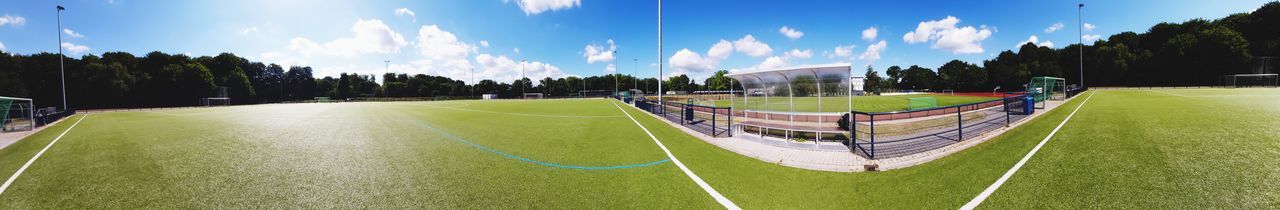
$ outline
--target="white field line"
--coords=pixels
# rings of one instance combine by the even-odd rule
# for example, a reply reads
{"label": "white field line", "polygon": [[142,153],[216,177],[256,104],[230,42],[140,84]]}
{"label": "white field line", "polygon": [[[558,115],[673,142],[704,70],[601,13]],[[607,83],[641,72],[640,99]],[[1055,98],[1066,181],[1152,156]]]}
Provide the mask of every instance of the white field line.
{"label": "white field line", "polygon": [[65,130],[52,141],[36,154],[20,168],[0,186],[0,194],[2,194],[16,179],[18,177],[46,151],[50,148],[68,132],[90,114],[85,114],[72,125]]}
{"label": "white field line", "polygon": [[666,154],[671,161],[700,187],[712,196],[716,201],[727,209],[739,210],[742,209],[710,186],[698,176],[689,169],[668,150],[663,143],[659,141],[656,137],[625,110],[615,102],[611,100],[611,103],[621,111],[645,132]]}
{"label": "white field line", "polygon": [[960,208],[962,210],[971,210],[975,208],[983,202],[993,193],[999,188],[1014,174],[1034,155],[1061,129],[1074,115],[1080,108],[1084,106],[1087,102],[1096,92],[1096,91],[1092,93],[1081,103],[1056,127],[1040,142],[1018,162],[998,179],[998,180],[983,191],[977,196]]}
{"label": "white field line", "polygon": [[1153,90],[1147,90],[1147,91],[1159,93],[1176,96],[1185,97],[1194,97],[1192,96],[1185,95],[1179,94],[1171,93],[1163,91]]}

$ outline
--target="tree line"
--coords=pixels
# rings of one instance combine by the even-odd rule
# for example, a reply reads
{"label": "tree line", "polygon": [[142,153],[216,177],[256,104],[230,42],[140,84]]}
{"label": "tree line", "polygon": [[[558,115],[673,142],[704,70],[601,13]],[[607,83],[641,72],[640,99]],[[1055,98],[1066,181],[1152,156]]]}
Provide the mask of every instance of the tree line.
{"label": "tree line", "polygon": [[[316,97],[344,98],[361,97],[473,97],[483,94],[495,94],[505,98],[519,97],[523,92],[537,92],[557,96],[575,96],[584,91],[604,91],[638,89],[648,93],[656,93],[660,81],[665,91],[728,90],[739,83],[725,76],[729,72],[721,69],[699,83],[685,75],[672,76],[663,80],[620,74],[583,77],[543,78],[536,83],[529,78],[505,82],[482,80],[472,84],[452,78],[420,74],[385,74],[381,76],[343,73],[335,77],[316,78],[310,66],[284,66],[253,61],[228,53],[211,56],[192,57],[187,55],[152,52],[140,57],[126,52],[110,52],[73,58],[47,53],[20,55],[0,52],[0,96],[33,98],[39,107],[61,106],[59,59],[65,60],[67,100],[71,107],[83,109],[187,106],[197,105],[200,98],[215,96],[223,86],[234,104],[250,104],[312,99]],[[1078,83],[1079,53],[1083,51],[1085,83],[1090,86],[1167,86],[1216,85],[1220,75],[1249,73],[1254,56],[1275,56],[1280,50],[1280,15],[1280,2],[1271,2],[1252,12],[1235,14],[1215,20],[1195,19],[1179,23],[1159,23],[1142,33],[1122,32],[1086,45],[1074,44],[1056,49],[1028,43],[1016,50],[1001,51],[996,57],[977,64],[953,60],[933,69],[913,65],[908,67],[892,66],[884,69],[884,75],[868,65],[864,89],[873,92],[896,90],[924,90],[991,91],[998,87],[1003,91],[1017,91],[1033,76],[1063,77],[1071,84]],[[806,85],[812,81],[796,81]]]}
{"label": "tree line", "polygon": [[[1233,14],[1216,20],[1194,19],[1178,23],[1158,23],[1143,33],[1127,32],[1118,33],[1084,46],[1077,44],[1055,49],[1028,43],[1015,51],[1007,50],[999,53],[995,58],[983,61],[981,66],[953,59],[935,70],[913,65],[906,68],[891,66],[884,70],[886,77],[882,77],[868,66],[864,88],[870,91],[946,89],[961,91],[991,91],[998,87],[1002,90],[1021,90],[1030,77],[1039,76],[1063,77],[1070,84],[1079,84],[1079,70],[1082,64],[1086,86],[1203,86],[1220,85],[1219,78],[1223,75],[1253,73],[1254,56],[1276,56],[1280,51],[1280,2],[1269,2],[1253,12]],[[1083,51],[1083,63],[1080,56]]]}

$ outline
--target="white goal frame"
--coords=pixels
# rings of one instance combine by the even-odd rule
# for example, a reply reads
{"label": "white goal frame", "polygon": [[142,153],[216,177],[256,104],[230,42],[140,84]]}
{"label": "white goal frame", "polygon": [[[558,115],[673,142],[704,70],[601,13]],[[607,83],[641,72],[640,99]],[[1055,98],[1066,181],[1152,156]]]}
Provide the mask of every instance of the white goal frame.
{"label": "white goal frame", "polygon": [[523,99],[542,99],[544,98],[544,94],[542,93],[524,93],[523,95]]}
{"label": "white goal frame", "polygon": [[[34,118],[35,114],[35,110],[33,100],[29,98],[8,97],[0,96],[0,100],[4,100],[13,101],[8,107],[4,107],[6,113],[0,113],[3,114],[3,119],[0,119],[0,132],[25,131],[33,130],[36,126],[36,122]],[[22,120],[26,120],[25,124]]]}
{"label": "white goal frame", "polygon": [[[1265,74],[1239,74],[1223,75],[1221,79],[1223,86],[1231,88],[1250,87],[1280,87],[1280,74],[1275,74],[1273,73],[1269,74],[1263,73]],[[1241,82],[1246,82],[1249,84],[1241,84]]]}
{"label": "white goal frame", "polygon": [[200,103],[201,106],[209,107],[212,106],[227,106],[231,105],[231,99],[227,97],[207,97],[205,98],[201,98]]}

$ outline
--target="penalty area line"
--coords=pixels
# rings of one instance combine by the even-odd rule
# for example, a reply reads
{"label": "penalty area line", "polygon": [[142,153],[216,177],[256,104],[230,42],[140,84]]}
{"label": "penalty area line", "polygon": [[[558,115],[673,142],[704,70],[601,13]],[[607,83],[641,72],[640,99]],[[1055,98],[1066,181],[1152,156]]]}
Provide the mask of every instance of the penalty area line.
{"label": "penalty area line", "polygon": [[31,165],[66,134],[79,123],[89,115],[87,113],[65,130],[52,141],[42,149],[38,152],[28,161],[21,167],[10,177],[0,186],[0,194],[6,191],[16,179],[18,177]]}
{"label": "penalty area line", "polygon": [[631,115],[614,101],[610,100],[612,104],[620,110],[646,133],[666,154],[671,161],[700,187],[709,194],[720,204],[728,209],[740,210],[741,208],[722,195],[689,169],[668,150],[663,143],[658,140],[649,130],[640,123]]}
{"label": "penalty area line", "polygon": [[1077,111],[1087,103],[1096,92],[1093,92],[1082,102],[1058,125],[1041,141],[1034,147],[1019,161],[1005,173],[994,183],[988,187],[977,196],[960,208],[962,210],[970,210],[974,209],[983,202],[1000,187],[1027,162],[1034,155],[1072,118]]}

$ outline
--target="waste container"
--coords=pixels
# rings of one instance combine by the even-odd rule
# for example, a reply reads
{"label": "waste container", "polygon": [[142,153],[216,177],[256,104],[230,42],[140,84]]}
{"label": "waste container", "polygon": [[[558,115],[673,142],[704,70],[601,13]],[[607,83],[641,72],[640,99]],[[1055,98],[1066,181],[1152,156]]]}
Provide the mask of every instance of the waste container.
{"label": "waste container", "polygon": [[684,119],[687,121],[691,122],[695,120],[694,116],[694,112],[693,107],[689,106],[686,106],[684,110]]}
{"label": "waste container", "polygon": [[1035,107],[1035,102],[1034,98],[1032,94],[1028,94],[1025,98],[1024,96],[1023,103],[1024,107],[1023,107],[1025,115],[1030,115],[1034,113]]}

